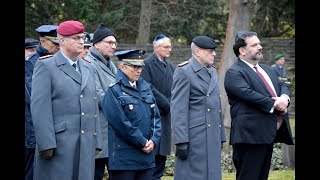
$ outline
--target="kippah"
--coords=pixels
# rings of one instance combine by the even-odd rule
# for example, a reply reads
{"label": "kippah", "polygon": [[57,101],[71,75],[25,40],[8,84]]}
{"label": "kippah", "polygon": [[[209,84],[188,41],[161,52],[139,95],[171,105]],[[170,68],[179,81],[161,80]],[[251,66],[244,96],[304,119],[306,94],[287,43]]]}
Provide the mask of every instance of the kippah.
{"label": "kippah", "polygon": [[154,40],[155,41],[157,41],[161,39],[166,38],[166,36],[162,34],[160,34],[156,36]]}

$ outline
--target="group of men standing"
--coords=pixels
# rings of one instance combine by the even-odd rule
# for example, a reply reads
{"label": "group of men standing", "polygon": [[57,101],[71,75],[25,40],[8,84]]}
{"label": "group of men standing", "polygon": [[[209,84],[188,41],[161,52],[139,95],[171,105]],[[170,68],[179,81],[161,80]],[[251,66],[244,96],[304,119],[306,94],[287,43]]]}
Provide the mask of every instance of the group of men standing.
{"label": "group of men standing", "polygon": [[[26,166],[25,173],[25,179],[102,179],[106,168],[111,179],[150,179],[153,175],[153,169],[156,163],[158,168],[153,179],[161,179],[165,166],[166,156],[170,154],[171,146],[171,140],[170,105],[171,87],[167,80],[171,81],[174,67],[166,58],[170,57],[171,45],[170,39],[166,37],[155,40],[155,53],[168,67],[160,66],[162,74],[156,76],[167,76],[161,84],[166,86],[152,85],[152,82],[156,82],[151,75],[153,71],[145,73],[145,77],[150,76],[147,82],[139,77],[143,66],[143,50],[122,51],[118,53],[119,69],[115,66],[110,57],[115,55],[117,43],[115,34],[101,23],[93,34],[92,45],[84,58],[79,57],[83,51],[84,43],[87,37],[85,33],[83,24],[78,21],[71,20],[63,22],[58,26],[52,25],[43,25],[36,29],[40,36],[40,41],[38,45],[32,44],[36,49],[36,53],[26,58],[25,79],[26,84],[25,117],[26,132],[25,159]],[[135,83],[136,94],[140,103],[128,102],[132,109],[128,112],[133,113],[140,109],[139,116],[145,117],[141,125],[142,120],[135,120],[136,117],[130,118],[129,114],[123,116],[135,130],[139,138],[145,138],[147,142],[139,141],[142,148],[132,145],[134,133],[121,129],[114,131],[119,120],[121,112],[116,112],[116,109],[111,107],[111,98],[106,98],[102,101],[109,88],[111,89],[125,82]],[[123,144],[127,144],[133,153],[127,157],[132,157],[132,162],[125,161],[123,166],[119,168],[114,162],[108,167],[109,150],[113,153],[118,152],[123,156],[122,151],[111,147],[118,147],[111,137],[115,135],[121,139],[126,138],[121,135],[121,131],[127,134],[128,141],[124,140]],[[158,49],[163,43],[168,44],[170,48]],[[159,97],[163,101],[159,109],[156,101]],[[116,125],[111,117],[107,119],[110,115],[116,115]],[[158,92],[156,97],[152,94],[151,87]],[[124,96],[125,92],[120,88],[118,93]],[[165,134],[161,134],[161,124],[164,128]],[[146,160],[147,165],[140,161],[144,159],[149,156]],[[156,154],[160,156],[155,162],[154,158]],[[126,107],[122,106],[120,111],[124,111]],[[166,116],[161,120],[160,114]],[[140,157],[136,154],[143,152]],[[118,95],[115,100],[119,102]],[[122,159],[116,162],[122,163]],[[110,120],[111,126],[107,125]],[[108,109],[103,112],[103,108]]]}
{"label": "group of men standing", "polygon": [[[87,36],[84,25],[78,21],[70,20],[62,22],[59,26],[43,25],[36,29],[40,36],[40,42],[36,47],[36,53],[26,58],[25,73],[25,107],[26,143],[25,147],[26,179],[102,180],[107,168],[110,180],[160,180],[164,173],[166,160],[171,151],[172,133],[175,146],[175,180],[190,179],[222,179],[221,164],[221,150],[226,139],[221,108],[221,100],[217,71],[213,66],[217,44],[212,38],[205,36],[197,36],[192,40],[191,47],[192,57],[176,67],[167,59],[171,56],[172,44],[171,39],[162,34],[157,35],[153,42],[154,53],[145,58],[145,50],[141,49],[117,51],[117,36],[103,24],[99,24],[93,35],[92,44],[85,56],[81,57]],[[262,91],[264,84],[257,85],[258,79],[253,82],[244,78],[258,78],[242,61],[257,64],[254,60],[248,59],[246,53],[256,53],[257,57],[261,51],[259,42],[255,42],[258,49],[244,48],[251,43],[243,35],[236,40],[242,39],[246,42],[234,50],[239,59],[239,67],[231,67],[226,74],[225,84],[232,112],[231,143],[234,148],[234,160],[237,170],[237,179],[266,179],[270,164],[273,143],[278,141],[293,144],[287,116],[287,109],[290,94],[288,88],[282,84],[267,69],[263,75],[269,75],[277,96],[274,96]],[[276,118],[280,113],[283,118],[277,129]],[[251,166],[255,166],[258,173],[246,173]],[[111,59],[112,55],[118,58],[118,69]],[[266,128],[264,138],[260,138],[261,128]],[[245,115],[251,108],[256,116]],[[259,157],[261,161],[256,167],[253,160]]]}

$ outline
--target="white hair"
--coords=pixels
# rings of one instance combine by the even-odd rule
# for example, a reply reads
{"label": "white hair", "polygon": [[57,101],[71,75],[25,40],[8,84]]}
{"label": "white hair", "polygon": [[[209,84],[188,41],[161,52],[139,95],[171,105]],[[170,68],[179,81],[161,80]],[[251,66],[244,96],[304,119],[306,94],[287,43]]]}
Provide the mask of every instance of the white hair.
{"label": "white hair", "polygon": [[164,43],[164,41],[168,41],[167,40],[171,41],[170,38],[166,37],[165,37],[161,39],[156,41],[155,39],[153,42],[153,47],[159,46],[160,45]]}

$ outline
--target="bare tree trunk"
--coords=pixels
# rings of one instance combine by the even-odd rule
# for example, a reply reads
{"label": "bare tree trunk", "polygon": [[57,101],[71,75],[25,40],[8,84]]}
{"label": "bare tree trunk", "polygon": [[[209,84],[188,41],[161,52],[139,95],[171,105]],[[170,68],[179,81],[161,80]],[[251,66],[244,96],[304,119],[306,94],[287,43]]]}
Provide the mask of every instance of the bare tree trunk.
{"label": "bare tree trunk", "polygon": [[142,0],[141,3],[141,8],[140,21],[138,39],[137,37],[136,44],[139,45],[143,45],[147,44],[149,39],[150,33],[150,29],[151,19],[150,21],[151,15],[151,1],[153,0]]}
{"label": "bare tree trunk", "polygon": [[[224,121],[225,126],[227,131],[226,132],[230,129],[231,123],[230,108],[227,96],[224,87],[224,82],[225,74],[227,70],[237,59],[233,51],[233,46],[235,39],[236,33],[240,30],[250,30],[250,25],[251,19],[256,1],[257,0],[230,0],[230,7],[228,23],[227,27],[226,38],[223,49],[219,66],[219,75],[220,83],[219,81],[220,86],[222,106],[222,113]],[[227,132],[227,137],[229,134]],[[229,141],[229,139],[226,140]]]}

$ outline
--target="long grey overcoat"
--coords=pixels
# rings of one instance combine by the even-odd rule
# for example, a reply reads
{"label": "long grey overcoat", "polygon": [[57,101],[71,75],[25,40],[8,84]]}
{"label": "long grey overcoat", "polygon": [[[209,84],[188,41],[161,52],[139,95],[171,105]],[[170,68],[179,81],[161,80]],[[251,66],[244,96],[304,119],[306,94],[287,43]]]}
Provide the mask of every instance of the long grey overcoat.
{"label": "long grey overcoat", "polygon": [[221,111],[221,98],[218,83],[218,77],[216,69],[212,67],[210,68],[212,72],[211,78],[206,69],[193,57],[188,60],[188,63],[176,68],[173,77],[171,108],[171,117],[173,128],[174,144],[184,143],[188,142],[188,153],[186,161],[175,157],[174,162],[174,167],[175,171],[174,180],[222,180],[221,163],[221,143],[226,141],[224,126]]}
{"label": "long grey overcoat", "polygon": [[[100,122],[98,114],[98,106],[95,86],[94,69],[88,62],[82,60],[78,60],[78,65],[82,75],[74,69],[67,61],[59,50],[54,56],[46,59],[37,61],[35,66],[32,83],[31,108],[36,138],[36,145],[34,171],[34,180],[94,180],[95,156],[96,149],[101,149],[101,139]],[[45,160],[38,155],[40,151],[46,150],[55,148],[53,157],[49,160]]]}
{"label": "long grey overcoat", "polygon": [[[101,105],[102,99],[105,94],[107,91],[110,84],[115,81],[115,77],[117,70],[117,69],[111,59],[105,59],[98,51],[94,46],[92,46],[89,51],[87,55],[84,59],[90,61],[93,66],[94,64],[95,70],[95,76],[96,86],[98,101],[99,109],[100,123],[102,138],[102,150],[96,157],[96,159],[108,157],[108,122],[105,116],[102,111],[102,107]],[[106,65],[109,64],[109,67]]]}

